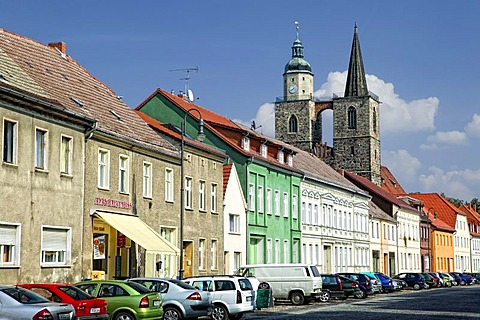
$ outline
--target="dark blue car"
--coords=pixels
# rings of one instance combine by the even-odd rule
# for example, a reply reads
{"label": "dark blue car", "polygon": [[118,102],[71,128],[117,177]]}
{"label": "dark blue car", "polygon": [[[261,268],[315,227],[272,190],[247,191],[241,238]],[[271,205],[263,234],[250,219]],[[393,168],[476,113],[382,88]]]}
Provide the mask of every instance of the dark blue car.
{"label": "dark blue car", "polygon": [[419,273],[401,273],[397,275],[393,278],[404,280],[407,283],[408,287],[412,288],[416,290],[427,288],[426,283],[425,277],[421,274]]}
{"label": "dark blue car", "polygon": [[394,292],[395,290],[392,278],[384,274],[379,272],[375,272],[374,274],[380,279],[384,292]]}

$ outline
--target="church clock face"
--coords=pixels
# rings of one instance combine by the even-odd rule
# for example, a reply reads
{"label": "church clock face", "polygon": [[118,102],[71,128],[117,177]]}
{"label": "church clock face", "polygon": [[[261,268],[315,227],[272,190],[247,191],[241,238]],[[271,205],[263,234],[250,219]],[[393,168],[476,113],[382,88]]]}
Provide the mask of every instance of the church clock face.
{"label": "church clock face", "polygon": [[297,86],[295,85],[291,85],[288,90],[290,94],[291,93],[292,94],[297,92]]}

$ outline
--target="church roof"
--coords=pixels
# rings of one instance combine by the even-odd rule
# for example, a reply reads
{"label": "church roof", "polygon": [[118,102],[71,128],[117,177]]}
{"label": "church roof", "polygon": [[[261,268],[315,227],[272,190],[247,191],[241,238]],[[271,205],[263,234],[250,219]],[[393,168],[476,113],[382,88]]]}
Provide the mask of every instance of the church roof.
{"label": "church roof", "polygon": [[357,25],[355,24],[353,40],[348,71],[344,97],[355,97],[368,96],[369,94],[367,86],[363,63],[360,47],[360,44],[358,34]]}
{"label": "church roof", "polygon": [[286,65],[284,70],[284,74],[289,73],[296,73],[300,72],[312,74],[310,65],[304,58],[303,50],[304,48],[301,42],[298,37],[298,28],[297,30],[297,35],[296,39],[293,44],[292,49],[292,58]]}

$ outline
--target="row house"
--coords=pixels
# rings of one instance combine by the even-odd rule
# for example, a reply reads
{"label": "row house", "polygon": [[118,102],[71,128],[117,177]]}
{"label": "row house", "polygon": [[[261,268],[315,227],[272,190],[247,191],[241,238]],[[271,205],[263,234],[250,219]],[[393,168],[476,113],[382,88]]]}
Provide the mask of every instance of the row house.
{"label": "row house", "polygon": [[205,124],[205,143],[224,151],[235,166],[246,203],[247,227],[246,246],[243,252],[246,256],[245,260],[237,255],[236,259],[250,263],[279,263],[300,262],[301,228],[301,222],[299,214],[300,186],[301,172],[293,167],[294,150],[249,128],[236,123],[207,109],[194,104],[164,90],[158,89],[143,103],[136,109],[164,123],[179,127],[182,120],[186,120],[186,132],[193,134],[197,129],[195,124],[202,120]]}
{"label": "row house", "polygon": [[385,274],[395,274],[395,269],[396,264],[395,259],[397,256],[397,242],[395,237],[397,225],[397,221],[377,206],[374,202],[370,201],[370,244],[371,254],[370,252],[371,259],[370,270],[374,272],[381,272]]}
{"label": "row house", "polygon": [[471,264],[472,272],[480,272],[480,214],[476,210],[476,206],[468,205],[463,205],[458,208],[467,215],[468,228],[470,233]]}

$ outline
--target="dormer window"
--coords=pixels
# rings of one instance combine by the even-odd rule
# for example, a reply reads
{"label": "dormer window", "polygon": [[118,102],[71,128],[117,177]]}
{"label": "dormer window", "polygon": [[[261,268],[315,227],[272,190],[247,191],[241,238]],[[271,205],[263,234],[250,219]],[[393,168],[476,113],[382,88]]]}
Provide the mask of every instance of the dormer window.
{"label": "dormer window", "polygon": [[249,139],[246,135],[243,139],[243,146],[244,150],[249,151],[250,147],[249,143]]}
{"label": "dormer window", "polygon": [[261,146],[261,156],[263,157],[267,157],[267,151],[268,149],[266,143],[263,143]]}
{"label": "dormer window", "polygon": [[283,164],[284,162],[284,154],[283,150],[279,149],[278,152],[278,161]]}
{"label": "dormer window", "polygon": [[289,154],[287,160],[288,158],[288,165],[292,167],[293,165],[293,155],[291,154]]}

